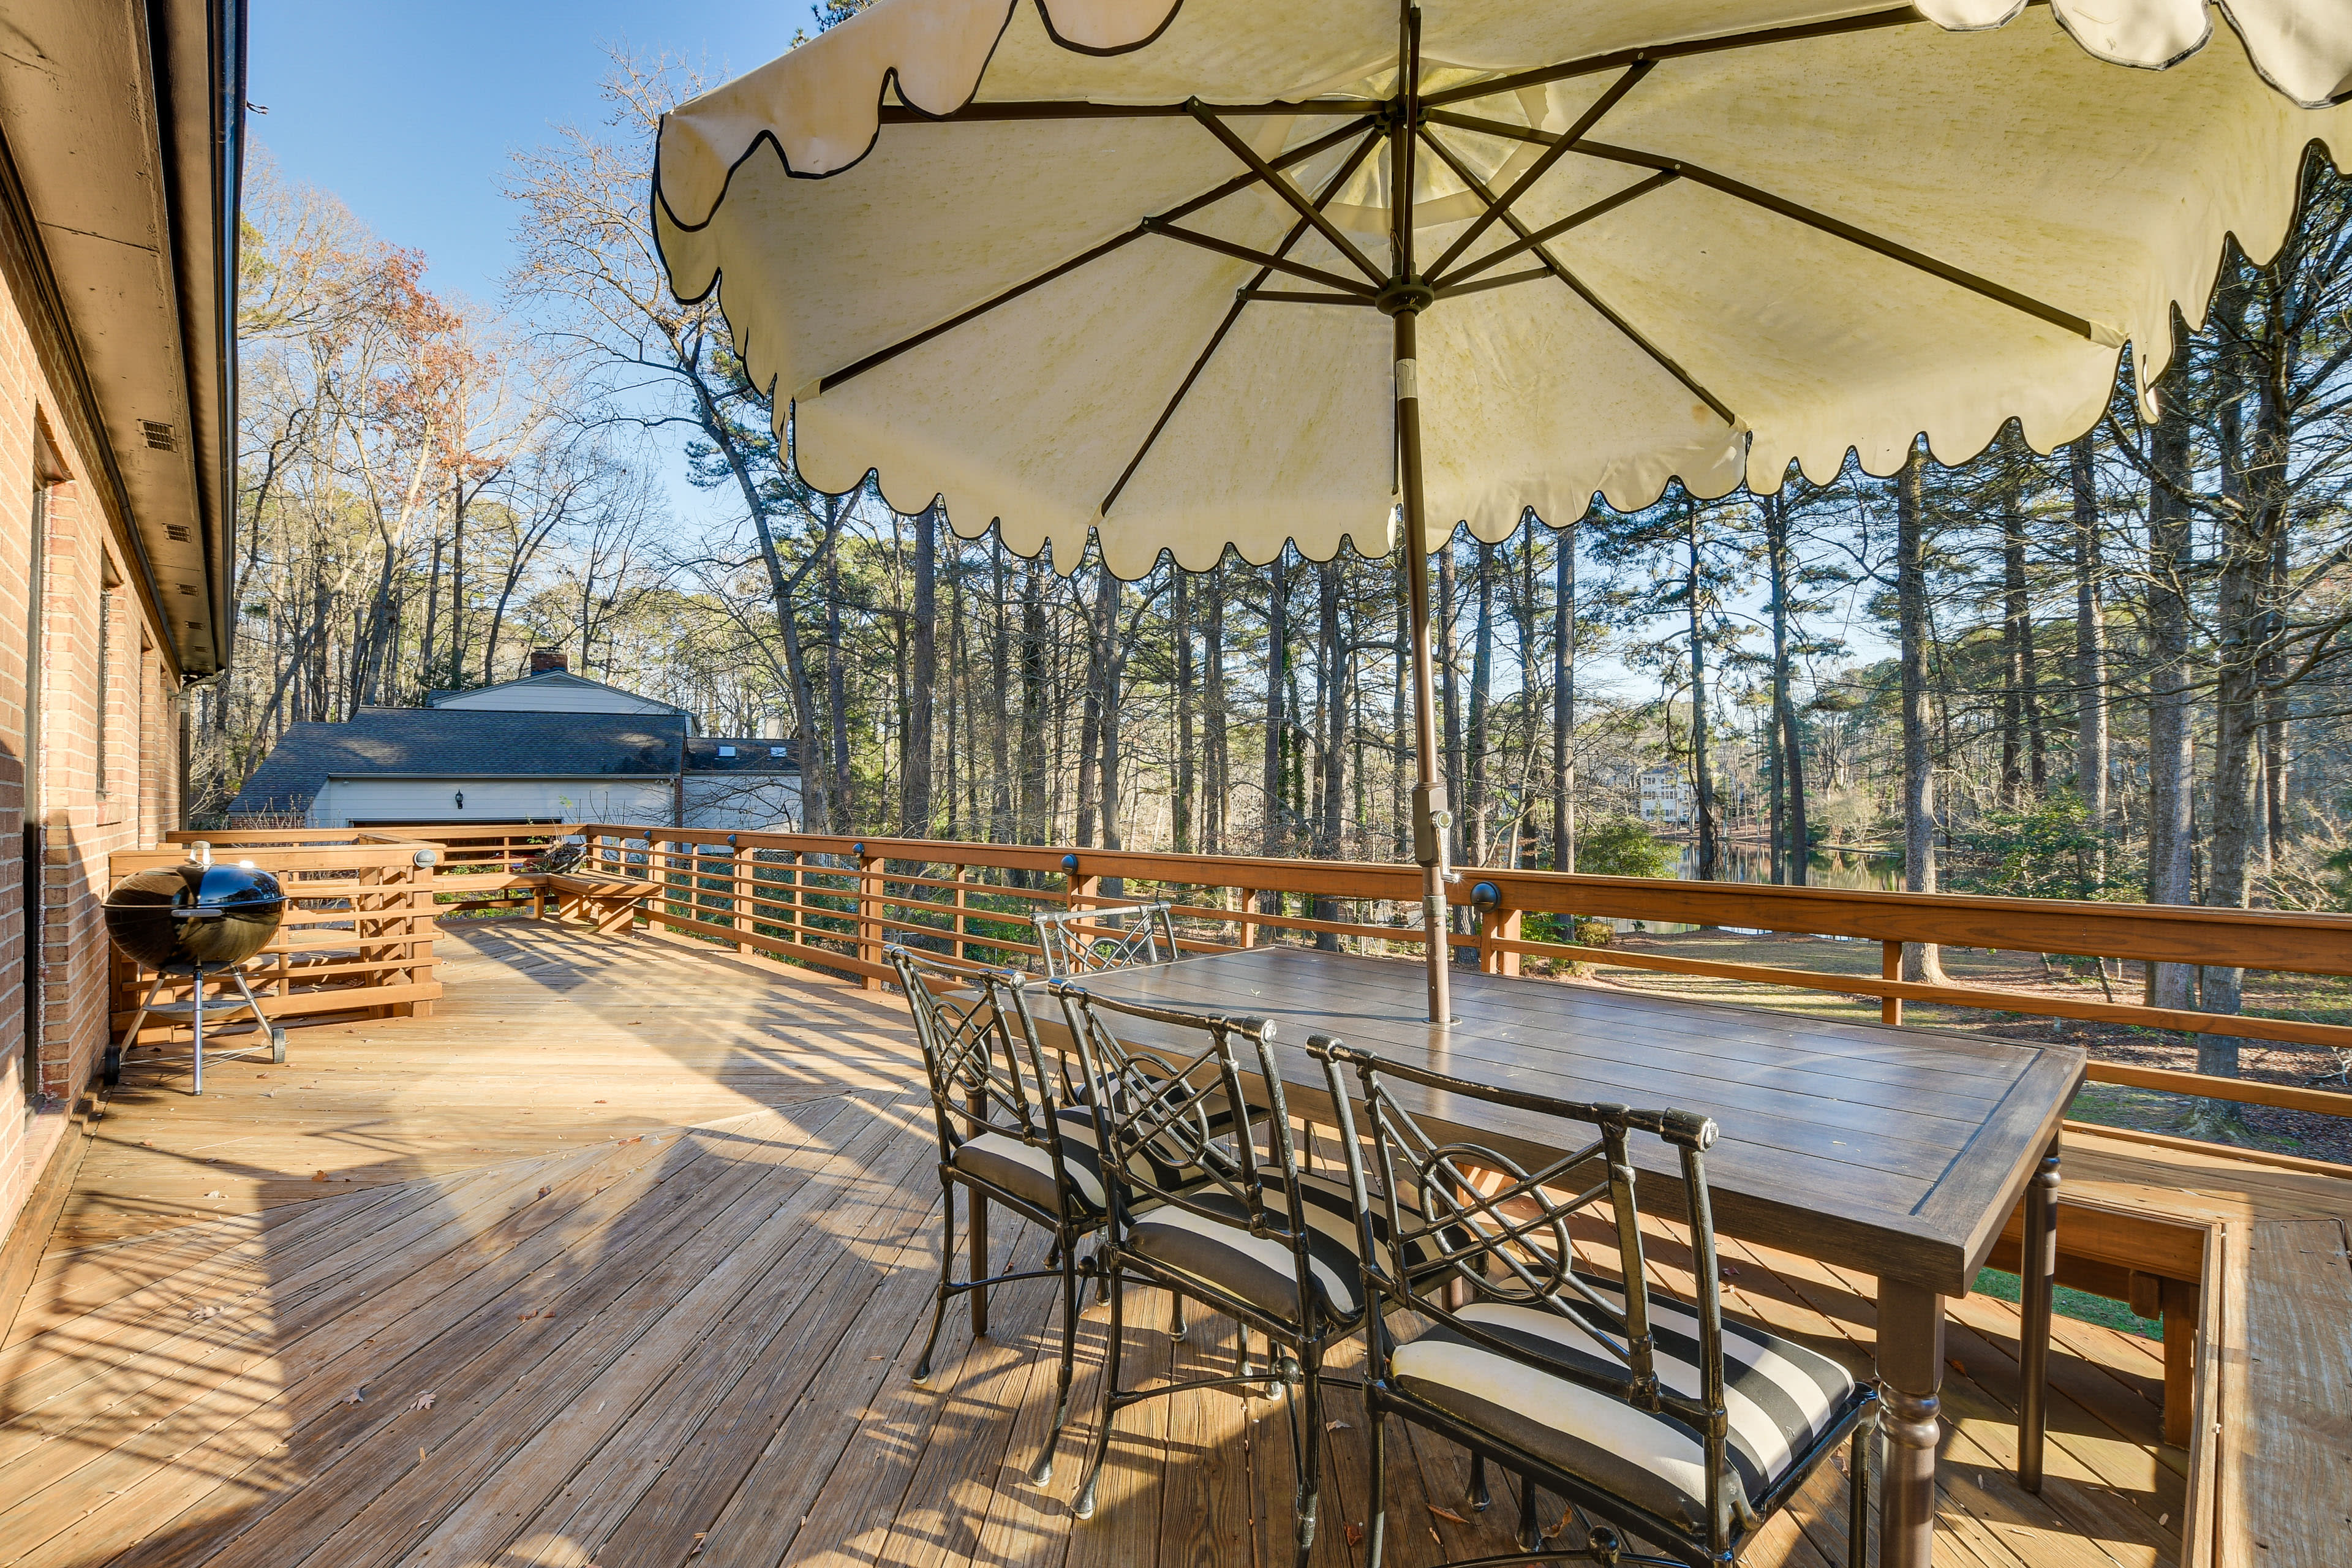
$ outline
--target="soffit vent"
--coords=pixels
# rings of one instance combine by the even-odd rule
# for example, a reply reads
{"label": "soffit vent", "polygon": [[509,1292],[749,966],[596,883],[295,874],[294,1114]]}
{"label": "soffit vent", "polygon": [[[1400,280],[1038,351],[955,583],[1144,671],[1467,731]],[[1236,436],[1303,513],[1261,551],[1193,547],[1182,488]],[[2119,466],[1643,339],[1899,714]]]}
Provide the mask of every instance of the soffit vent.
{"label": "soffit vent", "polygon": [[189,525],[178,524],[166,524],[167,540],[175,542],[192,542],[192,531]]}
{"label": "soffit vent", "polygon": [[173,426],[168,423],[151,420],[141,420],[141,425],[146,446],[151,449],[167,452],[176,451],[176,438]]}

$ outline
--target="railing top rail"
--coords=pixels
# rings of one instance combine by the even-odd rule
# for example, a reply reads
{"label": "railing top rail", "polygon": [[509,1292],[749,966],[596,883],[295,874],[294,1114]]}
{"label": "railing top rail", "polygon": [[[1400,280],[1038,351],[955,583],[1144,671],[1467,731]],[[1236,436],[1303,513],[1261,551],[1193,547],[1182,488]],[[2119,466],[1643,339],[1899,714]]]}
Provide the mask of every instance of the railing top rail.
{"label": "railing top rail", "polygon": [[[1855,890],[1744,883],[1702,883],[1502,868],[1465,868],[1447,893],[1454,904],[1476,904],[1480,884],[1492,885],[1501,909],[1948,945],[2321,973],[2352,973],[2352,916],[2319,912],[2040,900],[1960,894]],[[688,829],[626,824],[586,824],[574,830],[584,835],[783,849],[877,862],[930,862],[1068,875],[1067,858],[1076,857],[1076,875],[1406,901],[1419,898],[1418,870],[1410,866],[845,836]]]}

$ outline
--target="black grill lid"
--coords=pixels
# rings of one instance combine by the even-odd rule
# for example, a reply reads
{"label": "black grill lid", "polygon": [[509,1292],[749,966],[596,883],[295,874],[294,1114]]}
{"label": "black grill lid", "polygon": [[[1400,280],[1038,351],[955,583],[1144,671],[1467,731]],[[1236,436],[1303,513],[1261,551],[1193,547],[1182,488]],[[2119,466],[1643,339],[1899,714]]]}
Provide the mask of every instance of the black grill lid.
{"label": "black grill lid", "polygon": [[123,879],[108,895],[103,910],[110,935],[123,951],[149,967],[183,972],[239,963],[268,943],[278,929],[287,899],[276,878],[247,864],[205,863],[194,859],[179,866],[152,868]]}

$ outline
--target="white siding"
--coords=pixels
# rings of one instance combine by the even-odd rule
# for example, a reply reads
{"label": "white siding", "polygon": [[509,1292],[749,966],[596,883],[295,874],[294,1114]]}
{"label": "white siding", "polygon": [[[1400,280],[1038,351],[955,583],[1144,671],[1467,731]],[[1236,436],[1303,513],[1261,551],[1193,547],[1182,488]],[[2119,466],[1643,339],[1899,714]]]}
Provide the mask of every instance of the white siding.
{"label": "white siding", "polygon": [[[318,792],[310,811],[310,826],[340,827],[360,821],[401,821],[438,824],[519,819],[669,824],[674,807],[670,777],[660,775],[646,779],[585,778],[426,779],[334,779]],[[462,808],[455,803],[458,794],[465,795]]]}

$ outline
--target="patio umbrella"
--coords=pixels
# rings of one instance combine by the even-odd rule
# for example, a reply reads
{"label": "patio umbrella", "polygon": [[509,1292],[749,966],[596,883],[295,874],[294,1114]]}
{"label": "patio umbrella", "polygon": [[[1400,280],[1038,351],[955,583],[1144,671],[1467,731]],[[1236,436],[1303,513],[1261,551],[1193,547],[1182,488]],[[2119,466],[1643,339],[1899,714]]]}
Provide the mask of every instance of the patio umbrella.
{"label": "patio umbrella", "polygon": [[2314,0],[2230,0],[2224,33],[2197,0],[1927,0],[1898,8],[1801,0],[887,0],[669,116],[658,139],[652,218],[675,292],[690,300],[716,289],[753,383],[771,390],[803,476],[836,493],[877,469],[885,497],[907,512],[942,498],[953,527],[1075,568],[1091,531],[1113,573],[1211,566],[1231,544],[1249,561],[1392,548],[1402,524],[1416,699],[1415,858],[1423,867],[1432,1021],[1446,1019],[1443,787],[1436,774],[1426,555],[1461,523],[1497,542],[1528,513],[1570,522],[1594,496],[1638,509],[1676,479],[1698,497],[1779,486],[1790,460],[1827,480],[1853,448],[1872,473],[1894,472],[1922,431],[1945,462],[1973,455],[2012,416],[2042,450],[2079,435],[2103,412],[2126,344],[2143,398],[2169,354],[2172,306],[2200,319],[2229,235],[2259,258],[2286,232],[2309,143],[2351,151],[2352,7]]}

